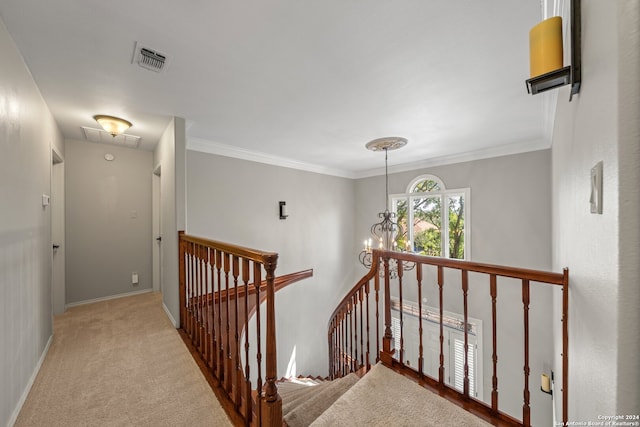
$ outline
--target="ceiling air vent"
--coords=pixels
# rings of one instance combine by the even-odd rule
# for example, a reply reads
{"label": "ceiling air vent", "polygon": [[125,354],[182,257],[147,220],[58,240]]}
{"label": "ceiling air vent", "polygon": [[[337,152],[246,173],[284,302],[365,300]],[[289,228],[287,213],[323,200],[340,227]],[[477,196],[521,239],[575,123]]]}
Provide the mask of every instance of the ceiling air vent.
{"label": "ceiling air vent", "polygon": [[167,55],[166,55],[148,47],[142,46],[140,43],[136,42],[134,53],[133,63],[136,63],[143,68],[156,72],[162,72],[166,67],[168,59]]}

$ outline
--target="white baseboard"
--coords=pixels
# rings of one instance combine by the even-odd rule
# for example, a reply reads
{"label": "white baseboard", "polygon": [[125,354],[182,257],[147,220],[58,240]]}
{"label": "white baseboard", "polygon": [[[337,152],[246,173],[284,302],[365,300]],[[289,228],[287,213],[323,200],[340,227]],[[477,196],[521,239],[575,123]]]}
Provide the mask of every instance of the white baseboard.
{"label": "white baseboard", "polygon": [[167,307],[163,302],[162,306],[168,318],[175,328],[178,328],[179,326]]}
{"label": "white baseboard", "polygon": [[104,301],[136,295],[153,292],[153,289],[149,288],[147,289],[119,294],[87,300],[76,302],[70,303],[65,305],[65,309],[72,307],[77,306],[94,303]]}
{"label": "white baseboard", "polygon": [[53,335],[51,335],[48,340],[46,345],[32,374],[26,386],[24,391],[13,412],[7,423],[7,427],[12,427],[15,423],[20,412],[24,404],[33,385],[48,352],[53,339]]}

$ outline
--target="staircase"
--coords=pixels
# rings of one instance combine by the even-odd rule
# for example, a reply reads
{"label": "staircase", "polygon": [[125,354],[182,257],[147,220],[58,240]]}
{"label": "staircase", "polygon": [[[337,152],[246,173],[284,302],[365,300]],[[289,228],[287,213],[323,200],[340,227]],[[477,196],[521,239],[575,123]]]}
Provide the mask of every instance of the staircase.
{"label": "staircase", "polygon": [[317,381],[312,379],[294,380],[277,384],[282,403],[284,424],[290,427],[377,426],[412,427],[416,426],[429,427],[455,426],[460,427],[472,427],[509,426],[514,424],[496,422],[491,424],[431,391],[423,387],[416,382],[378,363],[372,367],[368,373],[361,377],[354,373],[332,381]]}
{"label": "staircase", "polygon": [[286,380],[278,384],[278,391],[282,399],[282,403],[283,419],[287,426],[292,427],[301,427],[308,426],[328,408],[341,396],[349,390],[360,379],[356,373],[352,373],[337,380],[329,381],[319,379],[307,378]]}
{"label": "staircase", "polygon": [[[562,419],[566,424],[568,415],[568,270],[557,273],[431,257],[403,252],[372,250],[372,268],[349,292],[334,311],[328,324],[329,376],[334,381],[312,380],[277,381],[277,356],[275,294],[277,290],[313,274],[311,270],[275,277],[278,254],[187,235],[179,232],[179,265],[180,333],[228,414],[236,425],[279,427],[284,423],[290,426],[381,425],[414,426],[416,418],[424,426],[452,425],[476,427],[486,420],[495,426],[531,426],[529,316],[532,286],[558,286],[562,288]],[[490,306],[491,354],[491,403],[477,400],[470,394],[469,357],[464,351],[462,391],[455,389],[445,382],[444,326],[445,286],[449,305],[452,294],[463,308],[464,320],[460,326],[464,339],[464,347],[468,347],[469,289],[478,288],[485,296],[485,305]],[[498,289],[517,287],[520,281],[521,295],[507,303],[522,305],[523,321],[523,402],[521,419],[516,418],[499,404],[498,381],[498,335]],[[411,312],[418,320],[412,331],[401,320],[398,331],[392,330],[392,293],[399,296],[399,319],[411,305],[403,304],[403,288],[417,292],[417,310]],[[439,323],[439,355],[424,352],[422,322]],[[440,313],[431,314],[421,306],[423,292],[429,285],[437,291],[436,303]],[[417,356],[417,362],[409,364],[405,355],[410,347]],[[424,369],[427,363],[436,364],[437,374],[430,376]],[[412,333],[419,337],[419,342],[404,340]],[[424,403],[442,395],[444,402]],[[244,333],[251,325],[256,334]],[[398,344],[393,334],[400,335]]]}

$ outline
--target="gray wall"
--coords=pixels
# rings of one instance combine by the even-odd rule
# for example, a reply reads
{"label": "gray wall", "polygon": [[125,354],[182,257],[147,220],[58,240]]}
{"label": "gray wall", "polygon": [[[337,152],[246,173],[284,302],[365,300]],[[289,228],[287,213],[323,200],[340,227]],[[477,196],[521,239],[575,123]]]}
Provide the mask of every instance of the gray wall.
{"label": "gray wall", "polygon": [[[565,265],[570,266],[569,333],[569,421],[597,421],[598,415],[637,414],[640,410],[640,336],[638,332],[640,295],[638,283],[640,250],[640,202],[638,194],[640,159],[638,144],[640,137],[640,84],[638,78],[640,74],[640,4],[636,1],[603,2],[589,1],[582,3],[582,84],[580,93],[569,104],[567,88],[559,92],[553,140],[553,215],[554,245],[553,262],[555,269]],[[590,214],[590,170],[598,161],[603,161],[603,214]],[[555,304],[557,318],[560,302],[559,298]],[[556,371],[561,372],[558,358]]]}
{"label": "gray wall", "polygon": [[4,25],[0,20],[0,56],[2,62],[0,72],[0,425],[12,424],[31,384],[52,333],[51,259],[51,207],[42,207],[42,194],[50,195],[51,151],[54,146],[59,153],[64,153],[61,135],[31,76]]}
{"label": "gray wall", "polygon": [[161,275],[163,299],[163,305],[173,324],[177,327],[179,326],[179,293],[178,248],[178,231],[186,228],[186,186],[185,182],[186,156],[185,121],[181,118],[175,116],[168,125],[159,142],[153,155],[154,171],[159,165],[161,169],[160,185],[161,201],[161,229],[162,241],[161,248],[162,270]]}
{"label": "gray wall", "polygon": [[[354,184],[352,180],[191,151],[187,151],[188,233],[195,235],[279,253],[276,276],[312,268],[315,275],[278,292],[276,300],[278,348],[278,374],[284,376],[294,349],[298,375],[326,375],[328,370],[326,332],[330,314],[346,291],[353,286],[353,259],[356,255],[353,238]],[[278,215],[278,204],[280,200],[288,202],[289,218],[281,221]]]}
{"label": "gray wall", "polygon": [[[144,290],[152,287],[151,255],[152,227],[151,219],[152,199],[152,153],[110,145],[67,140],[65,159],[66,189],[66,300],[68,304]],[[133,285],[131,279],[133,272],[138,272],[139,284]],[[114,161],[106,161],[104,156],[107,152],[116,156]]]}
{"label": "gray wall", "polygon": [[[414,171],[389,174],[389,190],[391,194],[406,192],[408,184],[415,178],[424,174],[433,174],[442,179],[447,189],[470,188],[471,203],[469,207],[467,221],[471,229],[471,261],[547,270],[551,269],[551,176],[550,149],[533,152],[428,168]],[[522,415],[523,366],[522,301],[519,283],[504,283],[498,289],[498,352],[499,362],[498,371],[501,409],[517,417]],[[536,392],[541,372],[549,373],[553,360],[552,328],[560,328],[560,324],[552,325],[550,314],[554,289],[541,286],[532,286],[530,354],[532,419],[533,425],[550,425],[552,409],[550,401],[543,393]],[[488,279],[470,276],[469,316],[483,320],[483,365],[484,401],[491,402],[492,375],[491,316]],[[359,179],[356,185],[356,241],[361,242],[368,236],[371,224],[379,221],[376,214],[384,209],[384,176]],[[462,293],[459,287],[445,286],[445,310],[462,313]],[[435,270],[426,275],[424,292],[431,306],[439,306]],[[406,285],[403,289],[404,298],[417,302],[417,291]],[[460,279],[452,275],[444,278],[446,283],[455,283]],[[361,277],[366,270],[360,265],[356,275]]]}

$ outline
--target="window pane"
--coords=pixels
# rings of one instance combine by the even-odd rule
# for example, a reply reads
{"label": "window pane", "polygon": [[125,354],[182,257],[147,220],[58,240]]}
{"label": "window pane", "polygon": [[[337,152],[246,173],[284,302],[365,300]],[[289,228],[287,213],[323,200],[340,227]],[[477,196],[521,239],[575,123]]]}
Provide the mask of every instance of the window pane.
{"label": "window pane", "polygon": [[393,202],[395,206],[396,220],[398,227],[396,236],[395,241],[397,248],[401,250],[410,249],[408,230],[408,220],[407,199],[394,199]]}
{"label": "window pane", "polygon": [[412,199],[414,218],[413,223],[414,251],[425,255],[436,256],[441,256],[441,199],[439,195],[436,197],[424,197]]}
{"label": "window pane", "polygon": [[464,198],[461,194],[454,196],[449,196],[448,204],[449,206],[449,258],[464,259],[464,213]]}
{"label": "window pane", "polygon": [[439,183],[433,180],[425,179],[425,180],[417,182],[414,186],[411,191],[413,193],[427,192],[434,191],[441,191]]}

